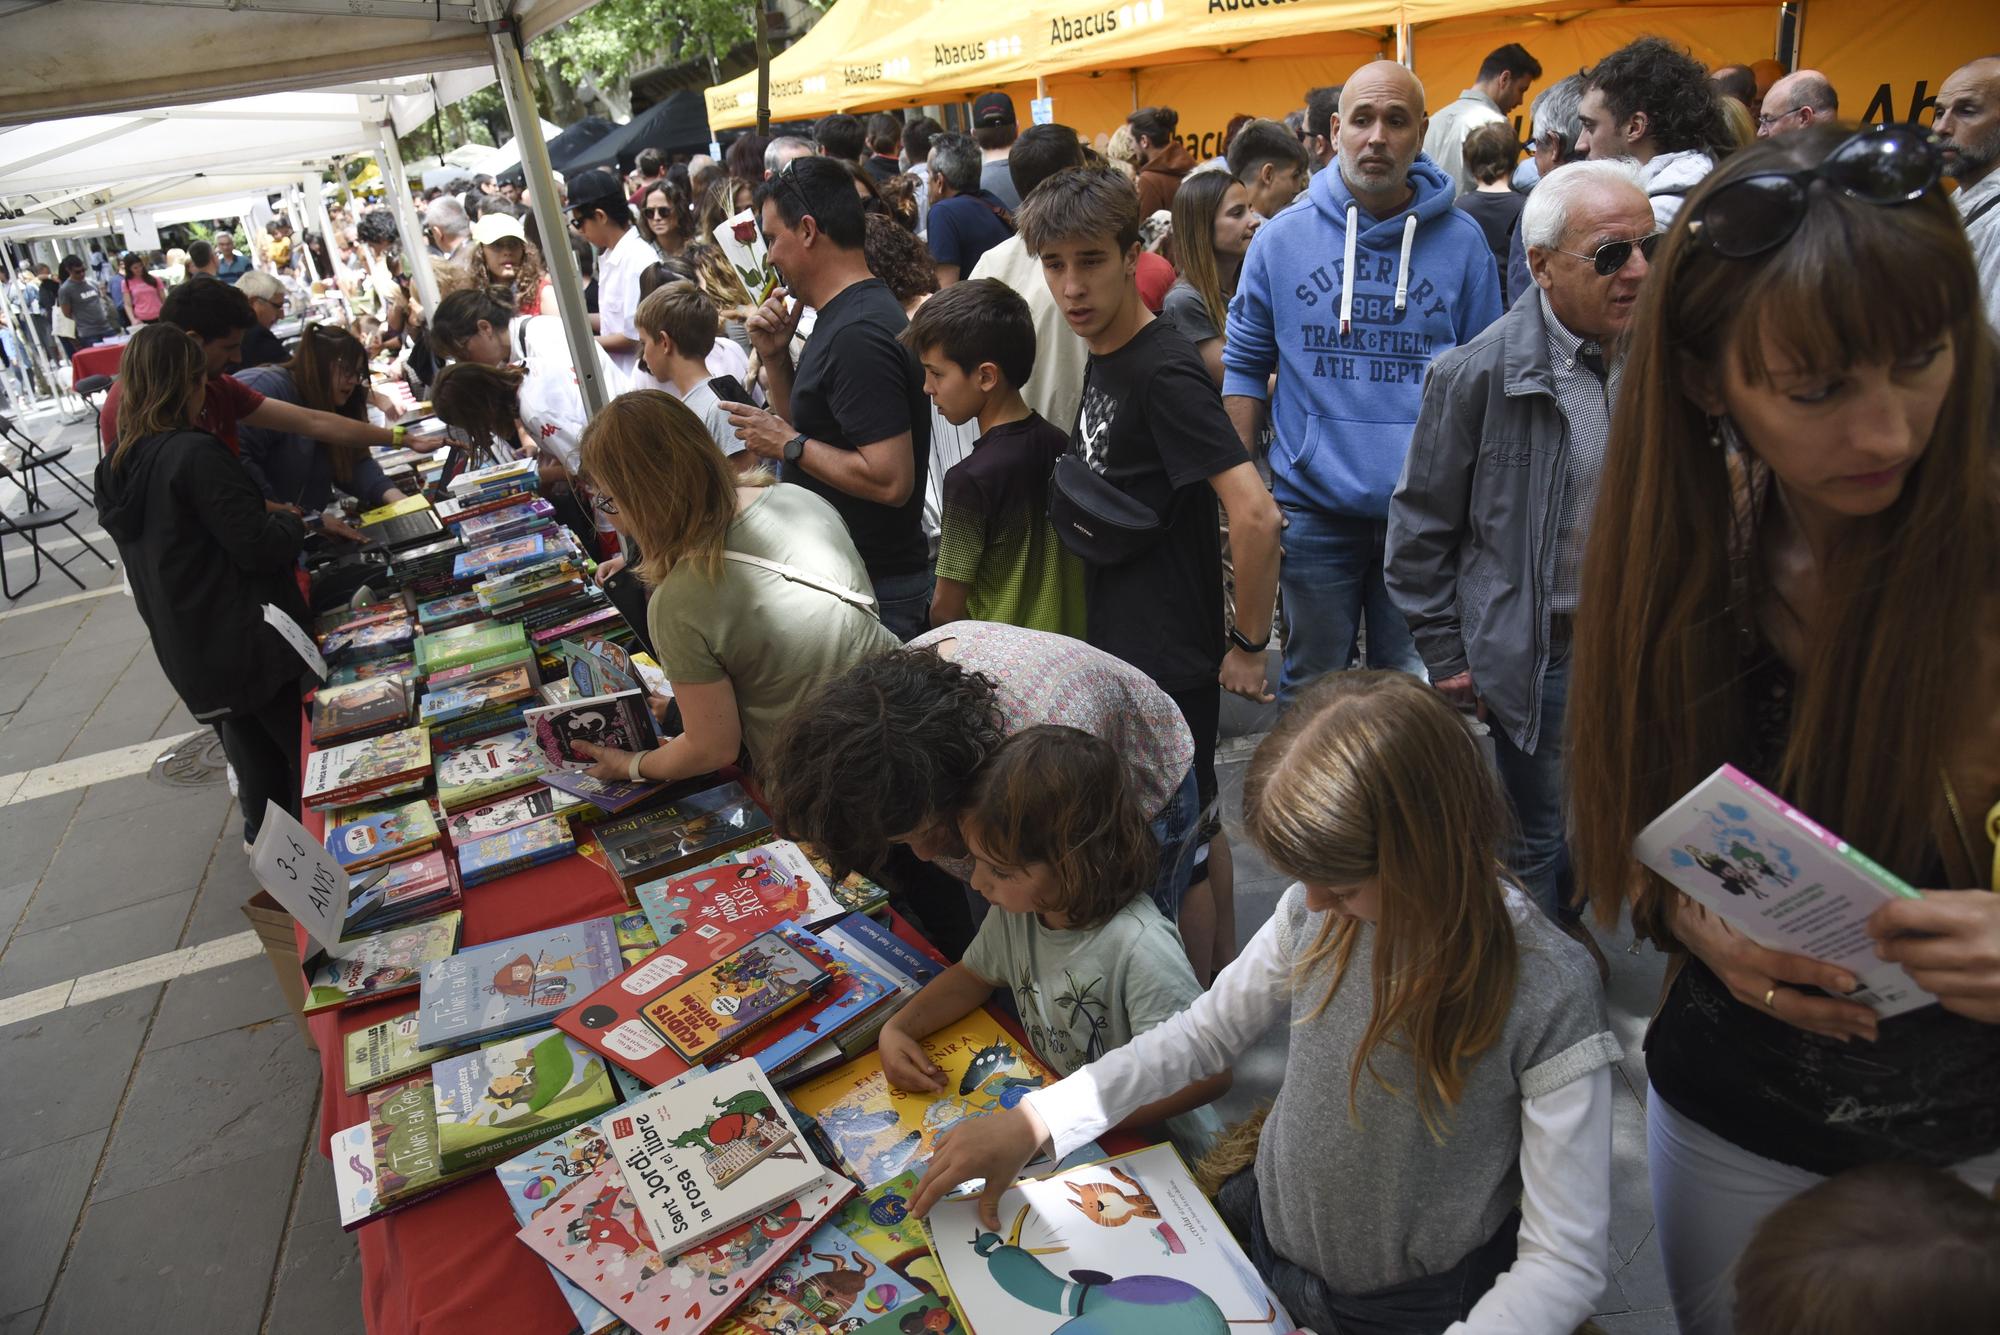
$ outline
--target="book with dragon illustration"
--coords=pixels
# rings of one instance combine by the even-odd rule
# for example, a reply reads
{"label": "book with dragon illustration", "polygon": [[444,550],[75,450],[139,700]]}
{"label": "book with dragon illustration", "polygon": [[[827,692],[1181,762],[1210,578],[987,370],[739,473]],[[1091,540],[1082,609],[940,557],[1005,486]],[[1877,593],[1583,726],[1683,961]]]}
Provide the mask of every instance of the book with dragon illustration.
{"label": "book with dragon illustration", "polygon": [[603,1129],[653,1237],[675,1252],[696,1246],[804,1192],[821,1178],[824,1172],[763,1073],[755,1064],[743,1061],[654,1093],[602,1119]]}
{"label": "book with dragon illustration", "polygon": [[1091,1331],[1190,1331],[1280,1335],[1295,1328],[1170,1145],[1158,1145],[1135,1153],[1019,1183],[1000,1198],[998,1234],[980,1224],[978,1199],[945,1200],[928,1215],[931,1246],[948,1280],[953,1300],[972,1335],[1049,1335],[1077,1328],[1076,1294],[1087,1290]]}
{"label": "book with dragon illustration", "polygon": [[945,1075],[941,1093],[898,1090],[889,1086],[877,1052],[869,1052],[830,1072],[793,1087],[788,1095],[800,1112],[814,1121],[826,1144],[864,1188],[873,1188],[927,1161],[939,1135],[966,1118],[1015,1106],[1026,1093],[1049,1082],[1049,1074],[1020,1041],[1008,1034],[988,1012],[980,1008],[922,1040],[931,1060]]}
{"label": "book with dragon illustration", "polygon": [[437,1062],[431,1069],[440,1165],[446,1174],[495,1160],[524,1145],[564,1131],[613,1107],[618,1098],[603,1059],[554,1030],[539,1030]]}
{"label": "book with dragon illustration", "polygon": [[418,1012],[412,1011],[346,1034],[343,1038],[344,1079],[346,1093],[356,1094],[427,1067],[449,1055],[448,1048],[422,1048],[418,1041]]}
{"label": "book with dragon illustration", "polygon": [[558,1271],[632,1327],[649,1335],[705,1335],[852,1193],[852,1184],[835,1174],[821,1174],[802,1191],[695,1247],[671,1242],[664,1256],[615,1157],[558,1192],[524,1224],[517,1236]]}
{"label": "book with dragon illustration", "polygon": [[831,1220],[815,1229],[803,1245],[782,1263],[718,1326],[718,1335],[793,1335],[797,1332],[844,1332],[921,1296],[919,1286],[882,1263]]}
{"label": "book with dragon illustration", "polygon": [[618,937],[611,919],[606,916],[491,942],[431,962],[423,971],[420,998],[420,1040],[424,1046],[461,1046],[550,1023],[556,1014],[618,974],[623,968]]}
{"label": "book with dragon illustration", "polygon": [[430,802],[421,799],[384,806],[366,806],[338,810],[329,818],[325,845],[343,870],[354,873],[430,849],[438,840],[439,828]]}
{"label": "book with dragon illustration", "polygon": [[770,919],[757,932],[779,922],[795,921],[809,927],[842,915],[838,905],[821,878],[804,875],[774,859],[739,860],[733,855],[694,870],[642,883],[634,890],[638,907],[645,912],[664,944],[693,929],[712,936],[735,925]]}
{"label": "book with dragon illustration", "polygon": [[309,984],[304,1009],[308,1012],[417,990],[426,964],[448,958],[457,945],[462,915],[454,909],[433,917],[342,942],[339,952],[315,951],[304,963]]}
{"label": "book with dragon illustration", "polygon": [[689,1063],[712,1062],[741,1045],[749,1036],[819,993],[831,980],[830,974],[779,930],[758,937],[721,960],[678,981],[641,1007],[641,1016],[664,1042]]}
{"label": "book with dragon illustration", "polygon": [[1639,860],[1759,945],[1831,963],[1851,973],[1859,985],[1846,996],[1888,1018],[1935,1003],[1936,997],[1915,983],[1901,965],[1879,959],[1865,923],[1876,908],[1899,899],[1922,897],[1915,889],[1732,766],[1725,764],[1639,833],[1632,848]]}

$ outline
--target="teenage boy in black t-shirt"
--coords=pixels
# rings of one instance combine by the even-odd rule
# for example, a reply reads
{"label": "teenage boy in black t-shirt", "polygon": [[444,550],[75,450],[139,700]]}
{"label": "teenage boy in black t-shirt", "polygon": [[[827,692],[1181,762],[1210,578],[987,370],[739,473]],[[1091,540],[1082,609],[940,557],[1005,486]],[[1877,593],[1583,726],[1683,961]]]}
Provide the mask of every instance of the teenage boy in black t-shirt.
{"label": "teenage boy in black t-shirt", "polygon": [[[864,217],[851,175],[830,159],[802,157],[759,186],[755,198],[772,263],[785,281],[745,323],[769,376],[769,412],[744,403],[722,403],[749,451],[781,466],[781,479],[816,491],[840,512],[871,579],[883,624],[906,640],[924,631],[932,590],[930,551],[922,526],[923,491],[916,483],[928,470],[930,416],[915,355],[897,340],[908,322],[893,294],[866,266]],[[802,304],[817,310],[816,323],[795,369],[790,354]]]}
{"label": "teenage boy in black t-shirt", "polygon": [[[1186,338],[1143,306],[1135,281],[1140,248],[1137,196],[1131,182],[1110,168],[1065,169],[1044,181],[1021,206],[1018,235],[1038,259],[1055,302],[1089,349],[1081,408],[1070,447],[1095,473],[1160,516],[1164,531],[1142,554],[1117,565],[1086,565],[1088,640],[1146,672],[1178,703],[1194,735],[1200,806],[1205,812],[1215,800],[1214,759],[1222,689],[1267,702],[1265,659],[1278,567],[1279,512],[1234,433],[1198,352]],[[1234,953],[1233,904],[1205,880],[1190,886],[1180,914],[1180,928],[1198,977],[1207,982]],[[1238,622],[1225,638],[1217,499],[1228,515],[1236,569]]]}

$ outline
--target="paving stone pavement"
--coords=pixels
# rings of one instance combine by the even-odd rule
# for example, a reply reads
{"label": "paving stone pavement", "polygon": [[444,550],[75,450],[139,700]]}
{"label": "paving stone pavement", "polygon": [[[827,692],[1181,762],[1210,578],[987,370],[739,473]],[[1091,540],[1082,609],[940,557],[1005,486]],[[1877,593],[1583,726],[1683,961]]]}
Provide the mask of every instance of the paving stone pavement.
{"label": "paving stone pavement", "polygon": [[[301,1039],[264,960],[256,957],[0,1027],[0,1257],[0,1335],[63,1335],[116,1329],[182,1335],[360,1335],[360,1263],[352,1238],[337,1229],[328,1165],[315,1148],[318,1064]],[[241,850],[239,818],[224,785],[171,789],[139,775],[0,806],[0,1001],[85,974],[244,931],[239,905],[254,891]],[[16,603],[0,602],[0,802],[10,774],[193,730],[194,724],[166,686],[130,598],[120,592],[73,600],[77,588],[46,568],[42,585]],[[1613,1247],[1616,1272],[1597,1323],[1607,1335],[1672,1335],[1645,1183],[1642,1030],[1659,981],[1658,961],[1606,939],[1614,970],[1610,994],[1615,1027],[1627,1054],[1615,1086]],[[1226,700],[1220,769],[1226,824],[1240,831],[1241,784],[1251,748],[1274,711]],[[1240,837],[1235,842],[1235,914],[1240,940],[1266,921],[1285,885]],[[1282,1074],[1286,1038],[1280,1028],[1244,1056],[1222,1111],[1231,1120],[1272,1097]],[[120,588],[119,571],[75,566],[91,591]]]}

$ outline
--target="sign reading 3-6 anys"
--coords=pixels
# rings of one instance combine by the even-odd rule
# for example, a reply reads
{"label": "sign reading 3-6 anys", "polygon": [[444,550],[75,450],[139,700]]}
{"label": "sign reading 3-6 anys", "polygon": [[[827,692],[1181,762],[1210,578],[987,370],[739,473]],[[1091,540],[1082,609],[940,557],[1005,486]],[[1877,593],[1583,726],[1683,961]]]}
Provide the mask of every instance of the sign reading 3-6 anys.
{"label": "sign reading 3-6 anys", "polygon": [[269,802],[252,851],[251,870],[257,882],[300,921],[310,936],[331,952],[337,953],[350,897],[349,875],[303,825],[274,802]]}

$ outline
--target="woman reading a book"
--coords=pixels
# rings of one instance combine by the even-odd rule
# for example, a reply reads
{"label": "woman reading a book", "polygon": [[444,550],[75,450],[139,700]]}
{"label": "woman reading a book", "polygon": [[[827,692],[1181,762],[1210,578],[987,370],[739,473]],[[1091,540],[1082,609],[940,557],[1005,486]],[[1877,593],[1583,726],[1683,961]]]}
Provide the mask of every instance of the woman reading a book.
{"label": "woman reading a book", "polygon": [[[1853,1166],[1897,1158],[1953,1170],[1984,1192],[2000,1172],[2000,898],[1993,894],[1992,812],[2000,795],[2000,507],[1994,444],[1995,357],[1963,228],[1938,184],[1941,162],[1921,130],[1813,131],[1758,141],[1705,180],[1658,253],[1635,322],[1587,555],[1570,704],[1574,850],[1603,922],[1630,908],[1637,935],[1671,954],[1668,989],[1647,1038],[1649,1156],[1662,1255],[1681,1330],[1699,1335],[1729,1331],[1728,1272],[1761,1218],[1790,1196]],[[1887,1019],[1841,996],[1855,981],[1827,963],[1757,947],[1633,860],[1634,835],[1727,761],[1925,894],[1878,910],[1868,925],[1881,957],[1897,961],[1941,1003]]]}
{"label": "woman reading a book", "polygon": [[766,757],[779,726],[794,705],[822,680],[899,644],[879,621],[867,573],[837,511],[803,487],[775,482],[767,469],[740,474],[729,467],[699,418],[670,394],[645,389],[622,394],[591,422],[582,439],[582,466],[591,506],[643,552],[638,575],[651,590],[646,615],[654,656],[668,678],[686,730],[659,748],[638,753],[577,742],[576,748],[596,762],[589,773],[601,779],[664,782],[706,773],[748,756],[753,768]]}
{"label": "woman reading a book", "polygon": [[302,658],[269,619],[307,620],[293,573],[305,536],[305,523],[293,510],[269,507],[247,469],[216,436],[193,426],[204,400],[207,371],[202,346],[174,325],[153,324],[133,336],[121,363],[117,445],[95,472],[100,522],[114,539],[162,669],[195,720],[215,725],[237,778],[246,849],[256,838],[269,801],[296,815],[299,805]]}
{"label": "woman reading a book", "polygon": [[941,1142],[909,1205],[919,1217],[961,1181],[985,1178],[981,1215],[998,1232],[997,1200],[1045,1140],[1059,1158],[1143,1108],[1229,1068],[1267,1029],[1283,1023],[1290,1034],[1284,1076],[1251,1156],[1242,1129],[1204,1165],[1227,1172],[1216,1205],[1296,1324],[1318,1331],[1446,1331],[1570,1332],[1591,1313],[1607,1279],[1612,1065],[1619,1057],[1593,963],[1502,872],[1505,800],[1463,717],[1421,681],[1397,672],[1331,673],[1301,695],[1255,752],[1244,782],[1244,830],[1270,863],[1295,879],[1267,924],[1192,1004],[1010,1110],[960,1122]]}

